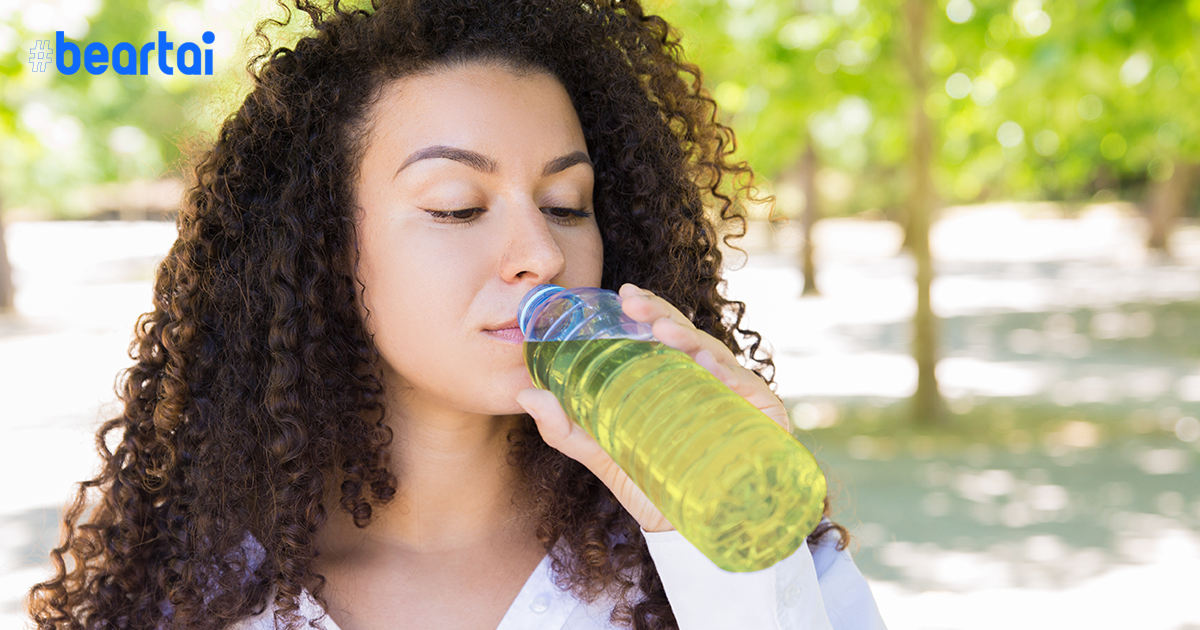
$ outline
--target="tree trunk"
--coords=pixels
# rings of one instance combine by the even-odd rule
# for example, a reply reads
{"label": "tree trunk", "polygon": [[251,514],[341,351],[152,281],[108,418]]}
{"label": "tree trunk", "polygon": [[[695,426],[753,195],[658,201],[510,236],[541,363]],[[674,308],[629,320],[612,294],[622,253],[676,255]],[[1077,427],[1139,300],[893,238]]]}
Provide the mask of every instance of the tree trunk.
{"label": "tree trunk", "polygon": [[9,312],[15,309],[14,298],[14,287],[12,279],[12,271],[7,254],[3,216],[2,200],[0,200],[0,313]]}
{"label": "tree trunk", "polygon": [[1190,199],[1193,186],[1200,166],[1177,159],[1172,175],[1166,180],[1153,183],[1150,187],[1148,193],[1149,226],[1150,230],[1147,247],[1152,250],[1156,250],[1170,256],[1169,245],[1170,234],[1177,219],[1182,216]]}
{"label": "tree trunk", "polygon": [[908,247],[916,262],[917,306],[913,324],[912,352],[918,368],[917,388],[911,400],[914,421],[919,424],[941,424],[944,416],[942,400],[936,376],[938,356],[938,323],[931,306],[930,292],[934,273],[929,241],[932,208],[934,197],[932,177],[933,134],[931,122],[924,108],[929,87],[929,81],[922,51],[930,3],[925,0],[906,0],[904,11],[909,33],[906,61],[913,88],[911,130],[912,156],[911,160],[912,176],[908,207],[909,223],[907,231]]}
{"label": "tree trunk", "polygon": [[815,181],[818,168],[818,159],[810,136],[801,161],[800,170],[802,188],[805,199],[805,203],[802,215],[802,240],[800,253],[803,278],[802,296],[815,296],[820,294],[816,284],[815,275],[813,228],[819,217],[819,199]]}

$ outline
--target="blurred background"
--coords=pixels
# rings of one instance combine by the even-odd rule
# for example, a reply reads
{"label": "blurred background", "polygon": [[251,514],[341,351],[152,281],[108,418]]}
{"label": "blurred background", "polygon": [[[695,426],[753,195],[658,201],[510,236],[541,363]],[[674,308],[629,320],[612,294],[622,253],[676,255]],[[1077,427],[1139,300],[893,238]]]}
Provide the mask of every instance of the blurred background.
{"label": "blurred background", "polygon": [[[680,29],[684,54],[704,69],[704,80],[773,203],[748,206],[748,233],[727,256],[728,293],[748,305],[744,325],[762,333],[775,358],[778,392],[789,405],[797,435],[821,460],[832,483],[837,520],[853,530],[852,549],[892,629],[1081,628],[1200,630],[1200,113],[1200,0],[680,0],[650,4]],[[154,268],[175,238],[174,222],[188,153],[204,145],[244,92],[253,23],[281,11],[269,1],[0,0],[0,427],[0,628],[20,628],[23,592],[48,574],[47,551],[57,542],[59,510],[76,483],[95,469],[94,430],[114,410],[113,379],[125,366],[135,317],[149,308]],[[178,45],[214,31],[214,76],[60,74],[51,63],[38,72],[39,40],[53,44],[56,29],[77,42],[148,42],[162,29]]]}

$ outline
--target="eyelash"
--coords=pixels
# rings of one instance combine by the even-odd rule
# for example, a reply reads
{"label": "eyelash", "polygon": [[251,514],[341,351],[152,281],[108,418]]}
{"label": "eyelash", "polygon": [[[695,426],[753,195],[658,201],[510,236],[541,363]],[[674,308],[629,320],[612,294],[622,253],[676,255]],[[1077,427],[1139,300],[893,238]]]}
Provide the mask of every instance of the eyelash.
{"label": "eyelash", "polygon": [[[426,210],[436,221],[446,223],[461,225],[468,225],[476,222],[485,210],[481,208],[471,208],[462,210],[446,211]],[[590,211],[579,209],[560,207],[551,207],[543,210],[550,211],[565,211],[570,215],[562,217],[552,215],[559,224],[570,225],[593,215]],[[460,213],[474,213],[471,218],[456,215]]]}

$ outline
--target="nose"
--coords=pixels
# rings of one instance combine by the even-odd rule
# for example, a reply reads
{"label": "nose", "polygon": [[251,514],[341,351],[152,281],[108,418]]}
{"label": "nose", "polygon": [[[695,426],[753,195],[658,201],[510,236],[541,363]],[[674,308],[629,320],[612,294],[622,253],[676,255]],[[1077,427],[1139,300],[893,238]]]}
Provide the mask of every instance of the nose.
{"label": "nose", "polygon": [[536,284],[550,283],[564,272],[566,263],[565,256],[547,217],[537,205],[531,201],[510,205],[510,211],[505,213],[508,222],[507,239],[500,272],[506,282],[532,281]]}

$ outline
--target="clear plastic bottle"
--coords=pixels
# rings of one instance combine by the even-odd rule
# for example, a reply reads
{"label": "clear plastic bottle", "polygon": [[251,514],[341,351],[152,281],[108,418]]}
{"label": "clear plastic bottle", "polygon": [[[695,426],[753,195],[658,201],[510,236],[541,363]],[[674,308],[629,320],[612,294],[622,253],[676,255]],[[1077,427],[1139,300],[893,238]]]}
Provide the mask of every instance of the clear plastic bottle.
{"label": "clear plastic bottle", "polygon": [[525,361],[535,385],[554,393],[565,412],[591,435],[684,537],[722,569],[739,572],[761,570],[792,554],[821,520],[826,488],[825,477],[810,452],[792,435],[682,352],[654,340],[649,324],[636,322],[622,313],[620,296],[610,291],[588,287],[567,290],[555,285],[540,285],[529,292],[521,302],[518,319],[524,338]]}

